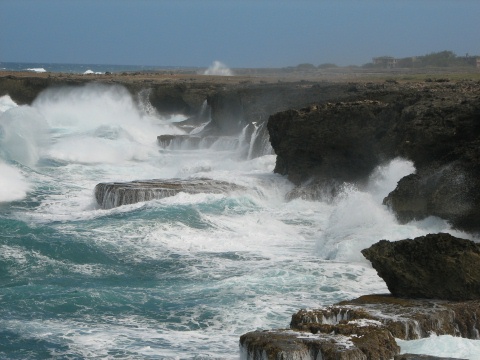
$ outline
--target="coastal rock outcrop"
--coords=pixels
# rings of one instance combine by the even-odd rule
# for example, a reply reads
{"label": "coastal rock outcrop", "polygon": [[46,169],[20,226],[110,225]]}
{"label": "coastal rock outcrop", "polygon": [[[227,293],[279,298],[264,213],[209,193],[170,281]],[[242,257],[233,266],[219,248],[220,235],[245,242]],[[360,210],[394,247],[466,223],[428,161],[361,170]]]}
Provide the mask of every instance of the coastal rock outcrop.
{"label": "coastal rock outcrop", "polygon": [[452,302],[437,300],[405,299],[386,295],[367,295],[354,300],[341,302],[335,305],[311,310],[301,310],[292,316],[289,330],[253,331],[240,337],[240,345],[243,358],[252,360],[268,358],[275,359],[355,359],[376,360],[390,359],[399,354],[401,349],[395,342],[395,338],[411,340],[427,337],[434,333],[438,335],[451,335],[474,339],[479,339],[480,317],[480,301]]}
{"label": "coastal rock outcrop", "polygon": [[96,185],[94,191],[97,202],[102,209],[108,209],[124,205],[130,204],[173,196],[181,192],[192,194],[204,193],[225,194],[235,191],[246,190],[242,186],[222,181],[202,178],[198,179],[184,180],[180,179],[160,180],[150,180],[136,181],[121,183],[117,182],[107,183],[100,183]]}
{"label": "coastal rock outcrop", "polygon": [[357,100],[323,104],[298,110],[289,110],[269,116],[268,125],[272,147],[277,155],[275,172],[285,175],[298,186],[305,184],[341,183],[350,182],[361,186],[373,169],[377,166],[396,157],[401,157],[412,161],[417,170],[415,174],[401,180],[396,189],[385,199],[385,203],[398,215],[398,219],[403,222],[435,215],[449,221],[454,227],[472,232],[480,231],[480,191],[480,124],[480,83],[469,81],[448,83],[397,85],[388,84],[382,89],[370,89],[356,93]]}
{"label": "coastal rock outcrop", "polygon": [[268,126],[271,143],[277,155],[275,172],[285,175],[297,185],[312,178],[323,181],[330,180],[340,182],[354,182],[366,179],[376,166],[394,156],[394,146],[390,145],[387,133],[399,117],[388,104],[378,101],[365,100],[345,103],[330,103],[320,106],[313,106],[299,110],[291,110],[273,115],[269,118]]}
{"label": "coastal rock outcrop", "polygon": [[208,97],[208,103],[211,107],[211,114],[212,122],[209,126],[214,128],[217,133],[224,135],[239,134],[244,127],[251,123],[256,123],[258,126],[267,121],[270,115],[292,108],[298,108],[307,106],[313,103],[323,103],[329,101],[352,98],[352,94],[349,90],[349,84],[319,83],[313,83],[301,81],[284,83],[244,84],[237,86],[230,86],[212,93]]}
{"label": "coastal rock outcrop", "polygon": [[408,239],[394,242],[382,240],[361,252],[370,261],[393,295],[399,297],[441,299],[458,301],[465,300],[480,299],[480,245],[472,241],[458,238],[446,233],[439,233],[418,237],[412,240]]}

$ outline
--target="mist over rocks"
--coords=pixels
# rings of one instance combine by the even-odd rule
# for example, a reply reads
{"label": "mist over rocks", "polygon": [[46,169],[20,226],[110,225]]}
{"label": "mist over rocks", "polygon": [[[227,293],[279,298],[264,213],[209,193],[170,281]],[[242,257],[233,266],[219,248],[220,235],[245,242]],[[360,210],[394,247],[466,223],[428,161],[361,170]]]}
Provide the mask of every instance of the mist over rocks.
{"label": "mist over rocks", "polygon": [[448,221],[456,228],[474,232],[480,230],[480,175],[480,83],[471,81],[461,81],[449,83],[388,84],[382,88],[369,87],[357,93],[355,101],[340,101],[311,106],[298,110],[291,109],[269,116],[268,127],[272,146],[277,156],[275,172],[285,175],[296,185],[328,184],[350,182],[361,186],[375,167],[396,157],[400,157],[413,161],[416,170],[415,174],[401,180],[394,191],[385,199],[385,203],[395,212],[401,222],[419,220],[432,215],[438,216]]}

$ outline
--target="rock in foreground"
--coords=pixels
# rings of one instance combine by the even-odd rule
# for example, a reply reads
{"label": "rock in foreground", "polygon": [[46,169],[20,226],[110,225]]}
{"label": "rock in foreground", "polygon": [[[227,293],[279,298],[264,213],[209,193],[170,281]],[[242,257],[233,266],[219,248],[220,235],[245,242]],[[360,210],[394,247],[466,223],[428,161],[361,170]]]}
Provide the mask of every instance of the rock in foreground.
{"label": "rock in foreground", "polygon": [[461,301],[465,300],[480,299],[480,246],[472,241],[454,237],[448,234],[441,233],[393,242],[383,240],[362,251],[363,255],[370,261],[393,295],[400,297],[417,298],[440,299]]}
{"label": "rock in foreground", "polygon": [[[332,306],[311,310],[301,310],[293,315],[289,330],[254,331],[243,335],[239,340],[243,359],[315,359],[384,360],[393,358],[401,351],[394,338],[412,340],[427,337],[434,333],[438,335],[451,335],[474,339],[479,339],[478,329],[480,325],[480,301],[450,302],[439,300],[418,300],[402,299],[386,295],[367,295],[351,301],[346,301]],[[415,355],[402,355],[397,359],[425,359]],[[433,357],[425,357],[426,359],[436,359]]]}
{"label": "rock in foreground", "polygon": [[121,183],[114,182],[110,183],[100,183],[95,186],[95,197],[99,205],[104,209],[108,209],[124,205],[130,204],[173,196],[181,192],[192,194],[204,193],[223,194],[239,190],[245,190],[244,187],[228,182],[202,178],[198,179],[182,180],[178,179],[162,180],[150,180],[136,181]]}

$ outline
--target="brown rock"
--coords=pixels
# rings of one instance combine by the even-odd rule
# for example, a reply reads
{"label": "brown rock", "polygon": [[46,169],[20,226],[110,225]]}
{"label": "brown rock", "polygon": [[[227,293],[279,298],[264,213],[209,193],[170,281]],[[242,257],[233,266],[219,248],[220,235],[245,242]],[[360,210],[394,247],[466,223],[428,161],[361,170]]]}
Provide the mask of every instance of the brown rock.
{"label": "brown rock", "polygon": [[448,234],[440,233],[394,242],[382,240],[361,252],[372,264],[384,281],[392,294],[399,297],[439,299],[463,301],[464,300],[480,299],[480,246],[472,241],[454,237]]}

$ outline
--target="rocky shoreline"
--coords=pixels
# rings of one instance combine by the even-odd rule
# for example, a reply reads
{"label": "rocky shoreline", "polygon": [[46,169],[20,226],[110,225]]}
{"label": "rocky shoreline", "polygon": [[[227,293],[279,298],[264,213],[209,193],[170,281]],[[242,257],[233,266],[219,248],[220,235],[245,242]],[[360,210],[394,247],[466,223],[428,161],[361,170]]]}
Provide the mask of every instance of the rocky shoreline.
{"label": "rocky shoreline", "polygon": [[[60,74],[0,73],[0,96],[8,94],[19,104],[31,104],[41,91],[49,87],[83,86],[92,82],[104,86],[123,86],[139,101],[147,101],[158,113],[164,115],[181,114],[190,118],[182,125],[186,135],[164,135],[158,138],[159,146],[166,147],[175,142],[189,141],[196,144],[213,142],[220,136],[244,136],[250,144],[249,157],[254,153],[261,156],[263,143],[269,140],[277,157],[275,172],[285,176],[297,186],[288,196],[290,200],[298,196],[312,200],[334,198],[345,182],[361,188],[374,168],[398,157],[413,161],[416,172],[401,179],[384,201],[401,223],[436,216],[448,221],[454,228],[474,234],[480,232],[480,100],[480,81],[443,79],[417,82],[401,82],[395,80],[338,82],[293,80],[287,82],[251,77],[206,77],[190,75],[106,75],[91,77]],[[454,287],[459,279],[452,277],[445,281],[453,285],[445,291],[451,295],[408,293],[402,290],[411,288],[413,275],[402,285],[397,293],[398,275],[389,287],[396,297],[382,295],[365,297],[316,310],[302,310],[293,316],[290,330],[256,331],[243,335],[240,340],[242,356],[249,359],[389,359],[398,356],[399,349],[394,338],[411,339],[427,336],[430,332],[479,339],[478,273],[467,266],[460,271],[476,280],[460,290]],[[104,208],[173,195],[179,191],[226,192],[240,189],[234,185],[203,180],[202,184],[147,180],[128,183],[99,183],[94,191],[98,202]],[[394,261],[381,266],[371,259],[374,267],[381,273],[389,273],[399,262],[410,263],[413,257],[401,260],[395,248],[382,258]],[[442,262],[447,270],[443,276],[451,276],[466,250],[462,248]],[[433,257],[429,265],[424,255],[415,271],[419,273],[440,259]],[[429,244],[424,253],[439,253],[434,244]],[[189,135],[189,131],[202,123],[206,125],[197,133]],[[475,249],[466,264],[477,263]],[[444,235],[433,235],[440,244]],[[417,247],[409,253],[420,253]],[[208,105],[208,117],[203,111]],[[449,250],[456,248],[449,242]]]}
{"label": "rocky shoreline", "polygon": [[448,234],[431,234],[427,236],[390,243],[384,240],[361,252],[370,260],[380,276],[384,279],[393,295],[368,295],[349,301],[343,301],[332,306],[301,310],[292,316],[290,329],[255,331],[245,334],[240,338],[241,353],[245,359],[315,359],[332,360],[337,359],[364,360],[396,359],[401,351],[395,339],[412,340],[428,337],[432,334],[457,336],[472,339],[480,339],[480,297],[477,292],[480,288],[480,277],[477,273],[480,269],[480,246],[472,241],[456,238]]}

